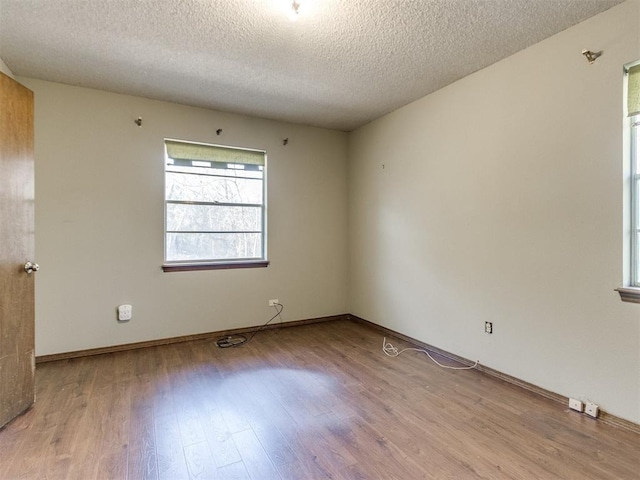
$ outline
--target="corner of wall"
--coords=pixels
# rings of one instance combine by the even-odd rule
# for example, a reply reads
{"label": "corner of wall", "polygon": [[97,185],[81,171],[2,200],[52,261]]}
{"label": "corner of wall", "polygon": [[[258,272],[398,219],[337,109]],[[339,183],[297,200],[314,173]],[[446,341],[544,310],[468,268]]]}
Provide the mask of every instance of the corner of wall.
{"label": "corner of wall", "polygon": [[13,74],[9,68],[4,62],[1,57],[0,59],[0,72],[1,72],[9,76],[10,77],[15,79],[14,75]]}

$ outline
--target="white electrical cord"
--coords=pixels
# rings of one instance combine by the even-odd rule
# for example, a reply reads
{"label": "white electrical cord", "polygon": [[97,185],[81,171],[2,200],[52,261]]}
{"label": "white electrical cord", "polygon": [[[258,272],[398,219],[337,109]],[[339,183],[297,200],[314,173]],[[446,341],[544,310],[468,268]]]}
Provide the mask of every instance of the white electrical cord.
{"label": "white electrical cord", "polygon": [[385,355],[392,357],[396,357],[408,350],[421,352],[425,354],[437,365],[443,368],[455,370],[465,370],[474,369],[478,364],[477,360],[473,365],[464,367],[456,367],[444,365],[440,363],[425,349],[413,348],[410,347],[399,350],[390,343],[386,341],[386,337],[383,337],[383,347],[382,349]]}

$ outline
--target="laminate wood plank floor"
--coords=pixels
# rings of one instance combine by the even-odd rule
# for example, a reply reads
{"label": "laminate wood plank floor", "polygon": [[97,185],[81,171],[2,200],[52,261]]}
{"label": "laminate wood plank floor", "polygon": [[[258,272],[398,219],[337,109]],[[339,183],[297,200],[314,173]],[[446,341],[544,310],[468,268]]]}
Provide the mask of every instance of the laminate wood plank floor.
{"label": "laminate wood plank floor", "polygon": [[[36,371],[37,402],[31,410],[0,431],[0,479],[257,479],[640,479],[640,436],[580,415],[559,404],[474,370],[453,371],[440,368],[419,352],[407,352],[395,359],[382,354],[382,335],[376,330],[348,319],[260,332],[250,343],[238,348],[219,349],[211,339],[40,364]],[[389,339],[398,347],[407,346],[399,339]]]}

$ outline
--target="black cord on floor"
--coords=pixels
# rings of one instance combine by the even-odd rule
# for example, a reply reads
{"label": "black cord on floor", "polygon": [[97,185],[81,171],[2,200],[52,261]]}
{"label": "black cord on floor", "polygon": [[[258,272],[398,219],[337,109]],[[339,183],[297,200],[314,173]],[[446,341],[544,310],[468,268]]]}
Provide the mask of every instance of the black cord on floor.
{"label": "black cord on floor", "polygon": [[248,337],[242,334],[231,335],[227,336],[221,338],[216,341],[216,345],[220,348],[224,348],[237,347],[245,344],[252,340],[256,334],[262,330],[281,314],[284,309],[284,305],[278,303],[273,305],[277,312],[276,314],[269,319],[266,323],[261,326],[256,330]]}

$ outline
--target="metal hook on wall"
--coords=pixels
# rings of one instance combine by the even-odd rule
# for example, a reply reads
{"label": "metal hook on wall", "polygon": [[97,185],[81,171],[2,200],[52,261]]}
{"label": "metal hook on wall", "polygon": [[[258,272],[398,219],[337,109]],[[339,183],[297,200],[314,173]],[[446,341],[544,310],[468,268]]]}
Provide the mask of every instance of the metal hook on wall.
{"label": "metal hook on wall", "polygon": [[582,53],[590,64],[593,64],[598,57],[600,57],[603,53],[603,51],[595,52],[593,52],[589,50],[583,50]]}
{"label": "metal hook on wall", "polygon": [[139,127],[143,126],[142,125],[142,119],[143,118],[139,117],[133,122]]}
{"label": "metal hook on wall", "polygon": [[289,138],[284,138],[283,140],[283,144],[284,146],[288,145],[289,141]]}
{"label": "metal hook on wall", "polygon": [[218,136],[221,135],[221,134],[223,130],[220,128],[219,127],[216,131],[216,133]]}

